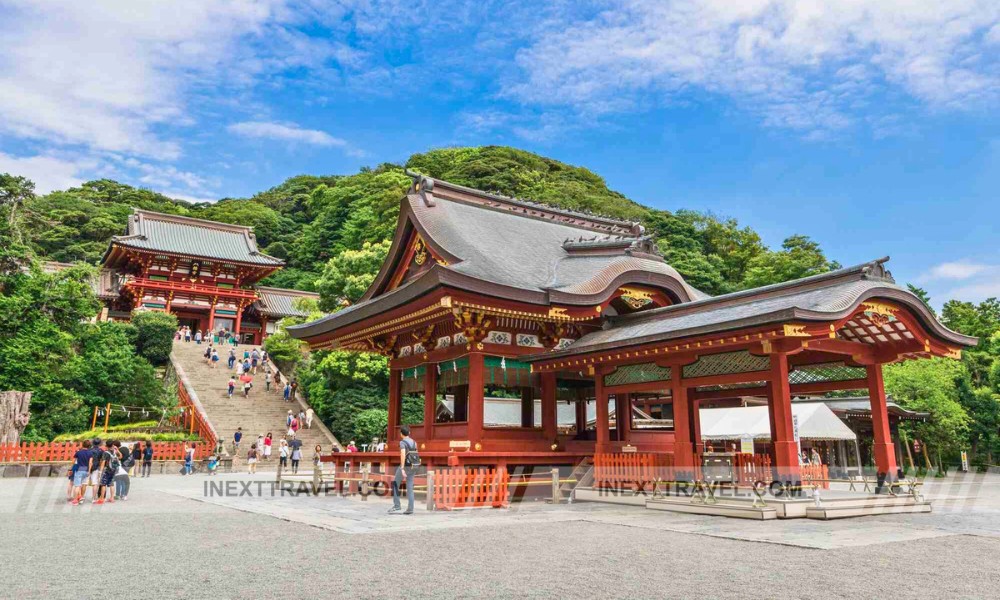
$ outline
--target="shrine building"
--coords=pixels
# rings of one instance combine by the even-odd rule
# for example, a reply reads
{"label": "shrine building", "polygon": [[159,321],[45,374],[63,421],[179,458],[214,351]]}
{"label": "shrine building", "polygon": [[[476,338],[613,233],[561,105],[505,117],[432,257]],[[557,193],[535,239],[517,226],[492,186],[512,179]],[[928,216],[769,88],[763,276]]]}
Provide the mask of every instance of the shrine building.
{"label": "shrine building", "polygon": [[[936,356],[954,358],[977,340],[946,329],[917,296],[894,282],[882,259],[790,282],[713,297],[694,288],[666,262],[640,224],[513,199],[411,173],[413,184],[403,199],[390,251],[374,282],[358,302],[324,318],[288,329],[315,349],[330,348],[387,355],[391,377],[388,404],[390,442],[398,439],[403,398],[423,402],[423,423],[407,423],[427,464],[514,465],[572,465],[595,455],[634,451],[664,455],[680,477],[692,477],[704,451],[698,420],[701,402],[757,396],[768,406],[771,435],[768,450],[779,475],[797,480],[799,461],[791,409],[792,398],[842,390],[861,390],[870,397],[874,460],[880,474],[895,475],[897,455],[891,435],[881,368],[892,362]],[[485,396],[517,397],[522,406],[520,426],[483,424]],[[557,406],[574,406],[575,427],[559,427]],[[247,264],[243,280],[271,267]],[[535,417],[535,400],[541,403],[540,423]],[[437,410],[446,399],[449,411]],[[652,417],[637,422],[636,413]]]}
{"label": "shrine building", "polygon": [[105,304],[100,319],[128,320],[134,310],[161,311],[176,315],[181,325],[205,332],[225,330],[238,333],[243,343],[260,344],[267,335],[274,332],[278,320],[287,316],[305,316],[292,305],[297,297],[319,298],[317,294],[292,290],[258,286],[258,282],[283,267],[283,261],[259,252],[252,228],[137,209],[130,215],[125,235],[114,236],[102,260],[102,266],[96,292]]}

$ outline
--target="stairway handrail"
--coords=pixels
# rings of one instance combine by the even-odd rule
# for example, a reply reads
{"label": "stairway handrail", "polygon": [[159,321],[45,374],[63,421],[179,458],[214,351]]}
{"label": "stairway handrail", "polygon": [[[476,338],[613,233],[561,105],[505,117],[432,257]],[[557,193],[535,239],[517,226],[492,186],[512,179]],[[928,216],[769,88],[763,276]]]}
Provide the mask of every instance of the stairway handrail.
{"label": "stairway handrail", "polygon": [[198,397],[197,393],[191,384],[183,368],[172,350],[170,356],[170,360],[178,379],[179,385],[184,386],[191,404],[200,416],[202,421],[209,430],[214,438],[211,442],[215,444],[220,438]]}

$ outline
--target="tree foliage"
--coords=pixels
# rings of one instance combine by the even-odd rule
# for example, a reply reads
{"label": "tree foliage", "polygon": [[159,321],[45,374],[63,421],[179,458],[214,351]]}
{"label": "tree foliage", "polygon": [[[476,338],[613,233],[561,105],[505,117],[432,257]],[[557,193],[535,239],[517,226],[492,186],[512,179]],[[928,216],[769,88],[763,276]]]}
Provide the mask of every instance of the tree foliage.
{"label": "tree foliage", "polygon": [[174,336],[178,328],[178,321],[176,316],[167,313],[147,311],[138,311],[132,314],[131,323],[136,329],[136,340],[135,345],[138,353],[155,365],[163,365],[167,363],[171,352]]}

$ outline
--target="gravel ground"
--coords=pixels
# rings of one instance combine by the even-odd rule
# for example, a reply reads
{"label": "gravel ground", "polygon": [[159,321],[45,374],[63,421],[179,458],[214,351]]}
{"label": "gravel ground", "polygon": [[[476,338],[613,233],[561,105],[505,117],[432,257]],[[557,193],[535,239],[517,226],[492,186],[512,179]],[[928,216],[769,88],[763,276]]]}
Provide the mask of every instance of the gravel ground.
{"label": "gravel ground", "polygon": [[[158,512],[150,514],[128,504],[88,513],[20,512],[0,514],[0,596],[14,598],[244,598],[276,596],[310,598],[370,598],[397,595],[413,598],[666,597],[840,598],[845,597],[916,598],[997,597],[995,574],[1000,554],[999,538],[961,535],[832,550],[807,549],[592,522],[514,525],[350,535],[149,491],[148,501],[157,503]],[[144,557],[117,576],[101,565],[127,555]],[[112,546],[116,551],[104,561],[95,561],[95,545]]]}

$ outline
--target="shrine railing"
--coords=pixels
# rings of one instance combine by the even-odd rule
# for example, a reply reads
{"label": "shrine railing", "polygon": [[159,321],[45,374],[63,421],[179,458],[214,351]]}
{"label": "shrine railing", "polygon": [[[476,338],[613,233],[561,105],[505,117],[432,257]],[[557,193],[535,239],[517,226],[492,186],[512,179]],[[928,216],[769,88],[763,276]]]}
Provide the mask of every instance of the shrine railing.
{"label": "shrine railing", "polygon": [[254,290],[221,287],[214,285],[189,282],[166,280],[160,280],[131,276],[126,276],[122,283],[123,286],[169,291],[184,291],[205,296],[220,296],[256,300],[259,294]]}
{"label": "shrine railing", "polygon": [[190,435],[196,434],[213,449],[219,437],[208,419],[207,415],[192,388],[182,367],[171,356],[171,362],[178,379],[177,388],[178,406],[183,409],[180,425],[187,429]]}
{"label": "shrine railing", "polygon": [[[82,443],[76,442],[25,442],[18,444],[0,444],[0,464],[37,463],[59,463],[72,461],[75,453],[83,447]],[[165,460],[179,461],[184,459],[184,455],[186,448],[190,447],[191,442],[153,442],[154,460],[160,461]],[[202,459],[208,457],[213,449],[213,445],[205,442],[197,442],[195,448],[195,459]]]}
{"label": "shrine railing", "polygon": [[[773,469],[771,456],[766,454],[757,454],[737,453],[734,458],[733,471],[735,484],[750,486],[758,482],[771,483],[773,479]],[[815,484],[825,489],[829,489],[829,469],[827,465],[818,464],[800,465],[799,470],[802,483],[806,485]]]}

